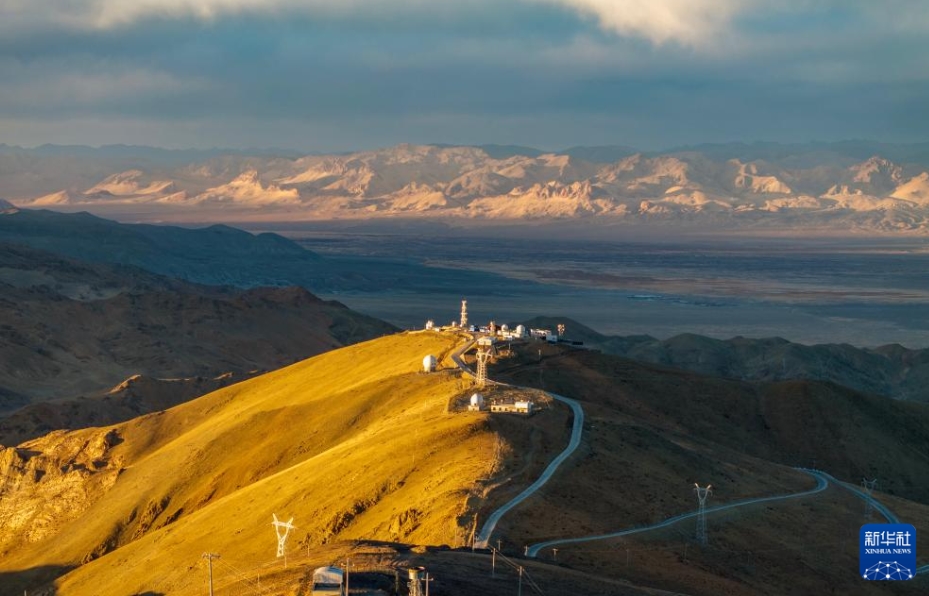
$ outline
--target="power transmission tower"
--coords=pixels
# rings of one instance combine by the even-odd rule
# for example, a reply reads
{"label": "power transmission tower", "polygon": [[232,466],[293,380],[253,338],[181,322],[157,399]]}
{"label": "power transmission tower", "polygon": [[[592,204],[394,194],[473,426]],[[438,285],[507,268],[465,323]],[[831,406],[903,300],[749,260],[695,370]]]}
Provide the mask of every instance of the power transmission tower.
{"label": "power transmission tower", "polygon": [[695,491],[698,501],[697,525],[696,530],[696,541],[702,545],[707,545],[706,520],[706,513],[705,509],[706,501],[711,491],[711,484],[704,488],[695,483]]}
{"label": "power transmission tower", "polygon": [[286,566],[286,558],[285,543],[290,531],[296,528],[292,525],[293,517],[292,517],[286,522],[279,521],[275,514],[272,514],[273,518],[272,524],[275,528],[276,534],[278,539],[277,556],[278,558],[283,557],[285,558],[285,568]]}
{"label": "power transmission tower", "polygon": [[213,559],[218,559],[221,555],[214,553],[203,553],[202,558],[206,559],[208,560],[209,576],[209,596],[213,596],[213,576],[212,563]]}
{"label": "power transmission tower", "polygon": [[487,380],[487,364],[493,353],[488,349],[481,347],[476,353],[477,362],[476,383],[478,387],[485,387]]}
{"label": "power transmission tower", "polygon": [[876,478],[869,481],[868,479],[862,478],[861,485],[867,496],[865,500],[865,508],[864,517],[866,520],[871,518],[873,511],[872,493],[876,486],[878,481]]}

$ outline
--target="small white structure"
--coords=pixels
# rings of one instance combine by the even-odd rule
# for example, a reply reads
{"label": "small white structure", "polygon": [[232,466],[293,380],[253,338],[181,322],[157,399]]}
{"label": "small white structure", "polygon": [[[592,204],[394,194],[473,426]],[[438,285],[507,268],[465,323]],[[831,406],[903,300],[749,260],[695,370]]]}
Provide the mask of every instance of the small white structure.
{"label": "small white structure", "polygon": [[469,402],[468,411],[481,411],[485,409],[485,402],[483,396],[479,393],[474,393],[471,397]]}
{"label": "small white structure", "polygon": [[423,368],[424,372],[429,373],[434,372],[437,366],[437,361],[435,356],[431,355],[428,355],[423,358]]}
{"label": "small white structure", "polygon": [[526,415],[532,414],[534,410],[534,405],[533,401],[523,400],[522,401],[504,402],[493,403],[490,407],[491,412],[502,413],[512,413]]}
{"label": "small white structure", "polygon": [[477,342],[478,346],[493,346],[496,342],[496,338],[491,336],[485,336],[479,338]]}
{"label": "small white structure", "polygon": [[516,334],[519,338],[525,338],[528,336],[526,328],[524,325],[518,325],[515,330]]}
{"label": "small white structure", "polygon": [[320,595],[340,595],[342,592],[344,573],[342,569],[330,566],[317,568],[313,574],[313,582],[311,595],[315,596]]}
{"label": "small white structure", "polygon": [[435,326],[434,321],[430,319],[426,321],[425,328],[427,330],[433,330]]}

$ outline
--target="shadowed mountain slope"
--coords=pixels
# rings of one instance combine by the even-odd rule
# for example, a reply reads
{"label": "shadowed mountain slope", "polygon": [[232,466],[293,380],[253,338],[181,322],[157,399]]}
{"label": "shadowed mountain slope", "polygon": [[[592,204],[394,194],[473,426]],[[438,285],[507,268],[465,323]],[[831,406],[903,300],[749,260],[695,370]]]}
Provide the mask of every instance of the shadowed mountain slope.
{"label": "shadowed mountain slope", "polygon": [[929,402],[929,349],[908,349],[896,344],[872,348],[860,348],[846,344],[803,345],[780,338],[755,339],[740,337],[722,340],[691,334],[682,334],[662,341],[650,336],[605,336],[571,319],[552,317],[538,317],[525,323],[528,327],[554,328],[559,322],[567,325],[567,339],[576,340],[608,353],[640,361],[687,370],[710,376],[744,380],[773,381],[800,379],[827,381],[860,391],[882,395],[902,400]]}
{"label": "shadowed mountain slope", "polygon": [[[714,378],[586,350],[533,342],[495,366],[491,373],[496,378],[552,391],[581,401],[586,417],[584,441],[572,464],[558,473],[540,496],[521,505],[498,528],[507,543],[518,545],[601,534],[645,526],[695,510],[694,483],[714,486],[710,505],[725,505],[745,499],[807,491],[817,482],[792,467],[818,467],[857,487],[862,477],[881,479],[878,498],[907,523],[929,530],[929,409],[924,405],[866,395],[829,383],[811,381],[749,382]],[[679,593],[749,595],[779,593],[815,594],[826,593],[882,594],[884,587],[858,577],[858,531],[863,521],[861,499],[834,483],[824,493],[781,504],[757,505],[709,517],[710,544],[705,548],[695,544],[693,518],[662,530],[620,539],[560,545],[557,561],[578,570]],[[920,594],[924,584],[910,582],[900,593]],[[550,549],[538,556],[552,562]],[[798,564],[808,571],[798,576],[795,572]],[[929,549],[929,535],[918,547]],[[743,563],[750,551],[751,565]]]}
{"label": "shadowed mountain slope", "polygon": [[[105,393],[123,380],[136,375],[158,378],[193,378],[184,390],[181,382],[154,391],[154,384],[136,383],[133,389],[137,408],[146,407],[143,393],[155,399],[148,405],[158,410],[175,404],[200,383],[206,391],[222,385],[203,382],[224,373],[239,375],[272,369],[327,350],[392,332],[393,326],[352,311],[338,303],[322,301],[301,288],[258,288],[246,291],[228,287],[200,286],[156,275],[133,267],[83,263],[26,247],[0,244],[0,355],[0,413],[35,402]],[[74,403],[55,414],[56,405],[48,405],[18,417],[18,422],[0,421],[0,442],[9,443],[50,430],[66,409],[68,427],[115,422],[97,402],[83,403],[96,413],[84,417]],[[130,408],[122,413],[125,419],[149,410]]]}
{"label": "shadowed mountain slope", "polygon": [[[252,287],[300,286],[314,292],[378,291],[386,287],[414,287],[425,293],[450,292],[457,296],[462,287],[492,288],[505,281],[502,276],[456,268],[427,267],[402,258],[324,258],[277,234],[270,233],[252,234],[223,224],[198,229],[164,225],[125,224],[84,213],[62,213],[46,210],[15,209],[0,213],[0,243],[20,244],[85,261],[135,266],[151,272],[201,284]],[[505,282],[528,284],[532,282]]]}

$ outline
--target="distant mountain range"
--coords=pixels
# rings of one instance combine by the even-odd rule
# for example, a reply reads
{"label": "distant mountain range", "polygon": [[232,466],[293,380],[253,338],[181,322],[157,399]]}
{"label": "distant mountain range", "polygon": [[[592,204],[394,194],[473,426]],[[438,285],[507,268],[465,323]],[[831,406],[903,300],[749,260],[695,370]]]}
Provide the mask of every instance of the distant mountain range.
{"label": "distant mountain range", "polygon": [[63,213],[42,209],[0,209],[0,242],[23,245],[90,262],[129,265],[155,273],[200,284],[237,286],[241,288],[299,286],[316,293],[361,291],[376,292],[388,288],[413,288],[428,294],[452,294],[457,301],[462,287],[488,292],[505,282],[511,287],[522,284],[535,286],[534,282],[506,279],[499,275],[459,268],[428,267],[410,260],[367,257],[322,257],[275,233],[252,234],[226,225],[199,227],[119,223],[83,212]]}
{"label": "distant mountain range", "polygon": [[169,152],[126,147],[122,158],[119,149],[0,151],[0,196],[22,207],[81,210],[140,220],[199,221],[280,221],[336,219],[407,218],[468,221],[534,221],[596,218],[602,222],[669,224],[732,230],[750,229],[860,233],[929,233],[929,145],[893,145],[856,141],[843,143],[702,145],[646,155],[624,146],[576,147],[552,154],[525,147],[490,145],[482,147],[410,145],[346,154],[296,156],[282,152],[214,155],[208,152]]}

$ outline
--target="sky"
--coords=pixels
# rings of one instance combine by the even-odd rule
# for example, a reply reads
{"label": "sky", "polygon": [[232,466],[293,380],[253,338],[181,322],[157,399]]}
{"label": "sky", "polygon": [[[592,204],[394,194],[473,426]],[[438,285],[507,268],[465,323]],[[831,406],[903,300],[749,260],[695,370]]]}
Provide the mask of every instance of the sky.
{"label": "sky", "polygon": [[555,149],[579,145],[621,145],[650,150],[708,142],[877,140],[887,142],[929,142],[929,2],[919,0],[416,0],[0,0],[0,143],[20,145],[131,143],[175,148],[276,147],[312,151],[348,151],[403,143],[514,144]]}

